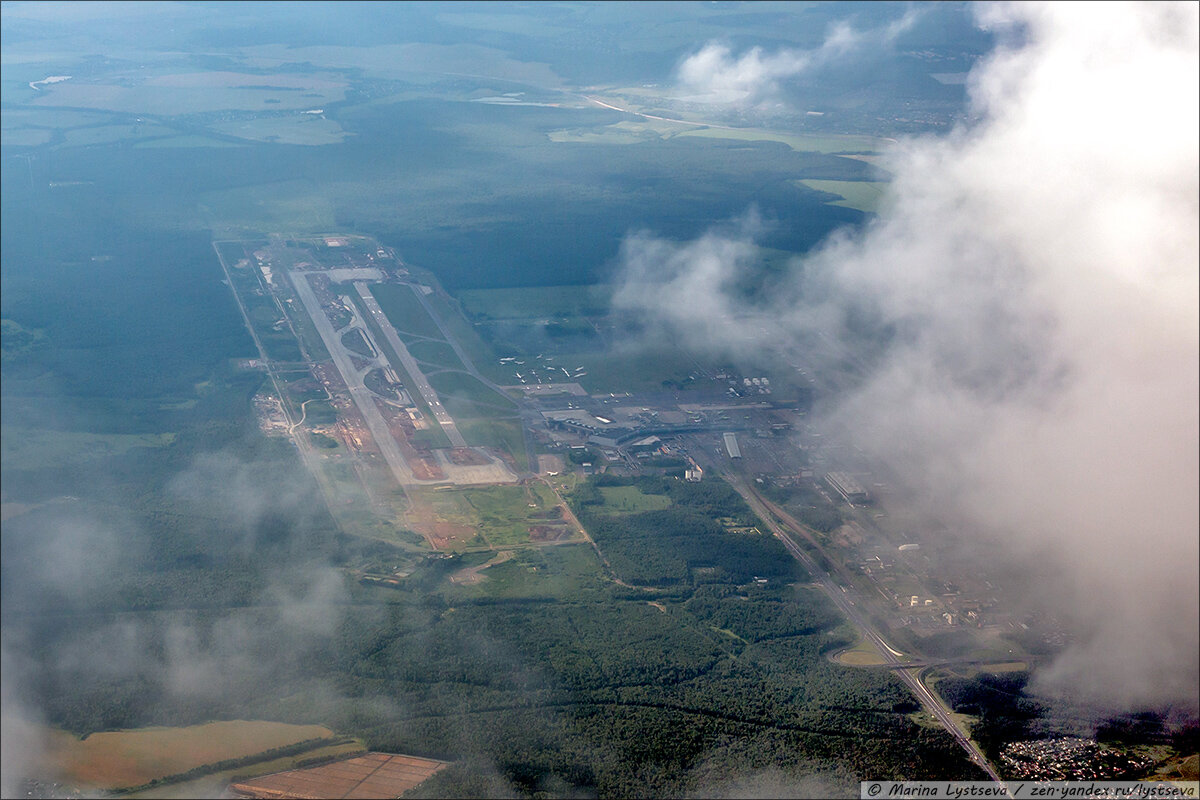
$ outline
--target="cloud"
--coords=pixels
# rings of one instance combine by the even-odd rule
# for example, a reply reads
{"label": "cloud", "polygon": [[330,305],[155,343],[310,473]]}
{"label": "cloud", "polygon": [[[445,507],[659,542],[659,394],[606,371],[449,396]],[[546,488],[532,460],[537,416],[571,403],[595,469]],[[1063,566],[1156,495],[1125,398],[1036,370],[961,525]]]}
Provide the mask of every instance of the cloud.
{"label": "cloud", "polygon": [[[974,120],[945,137],[906,140],[888,158],[895,179],[881,216],[860,232],[841,232],[799,263],[768,301],[749,304],[728,289],[752,260],[753,234],[718,230],[695,242],[677,246],[639,233],[623,250],[629,280],[658,275],[657,323],[688,334],[698,325],[692,309],[714,309],[710,322],[737,321],[706,333],[704,341],[735,341],[747,328],[742,319],[775,319],[771,341],[810,361],[851,359],[860,371],[857,383],[822,411],[825,425],[908,478],[910,492],[958,531],[1003,544],[1031,575],[1030,595],[1042,610],[1070,620],[1080,634],[1077,643],[1038,678],[1046,690],[1070,690],[1097,702],[1130,705],[1182,700],[1196,705],[1200,473],[1198,284],[1200,7],[1193,4],[1019,4],[981,8],[980,18],[1004,43],[972,72],[968,85]],[[886,344],[858,350],[864,318],[890,334]],[[641,314],[651,308],[631,282],[617,296]]]}
{"label": "cloud", "polygon": [[[753,241],[764,227],[757,213],[752,210],[728,225],[715,228],[695,241],[681,245],[660,239],[645,231],[626,236],[619,253],[621,272],[613,301],[616,308],[635,313],[649,327],[651,337],[661,340],[670,330],[686,324],[689,340],[702,349],[710,351],[749,343],[741,326],[732,323],[749,312],[734,298],[734,287],[739,277],[748,270],[758,254]],[[670,303],[671,314],[659,316],[664,303]]]}
{"label": "cloud", "polygon": [[27,793],[23,782],[41,770],[41,757],[46,745],[46,733],[40,711],[23,690],[34,667],[24,655],[24,643],[6,631],[0,641],[0,702],[4,708],[0,719],[0,797],[17,797]]}
{"label": "cloud", "polygon": [[754,106],[768,102],[776,96],[781,82],[855,53],[868,46],[880,47],[889,44],[898,36],[912,26],[921,13],[915,9],[909,9],[901,18],[881,27],[859,31],[846,21],[839,21],[831,26],[821,47],[809,50],[782,48],[769,54],[760,47],[753,47],[736,57],[728,45],[715,41],[708,42],[698,51],[682,60],[677,68],[675,78],[678,89],[686,100],[725,105]]}

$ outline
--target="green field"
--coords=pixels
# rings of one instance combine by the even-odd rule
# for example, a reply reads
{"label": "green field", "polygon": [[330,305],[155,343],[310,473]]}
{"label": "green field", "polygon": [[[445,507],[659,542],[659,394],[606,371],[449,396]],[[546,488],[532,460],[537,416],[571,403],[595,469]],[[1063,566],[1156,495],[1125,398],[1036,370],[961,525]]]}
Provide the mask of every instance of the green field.
{"label": "green field", "polygon": [[464,369],[461,361],[451,346],[444,341],[424,340],[418,340],[406,344],[410,353],[418,362],[436,367],[459,370]]}
{"label": "green field", "polygon": [[657,494],[645,494],[637,486],[607,486],[598,488],[604,502],[594,510],[600,513],[615,514],[637,513],[644,511],[651,511],[669,508],[672,504],[670,498],[665,495]]}
{"label": "green field", "polygon": [[572,602],[593,598],[609,584],[601,578],[598,558],[593,548],[584,542],[553,547],[529,548],[518,551],[510,560],[491,566],[480,573],[487,578],[476,584],[462,587],[448,594],[452,597],[473,598],[544,598]]}
{"label": "green field", "polygon": [[253,75],[211,71],[202,73],[144,74],[137,85],[67,81],[45,86],[31,105],[38,106],[61,107],[170,116],[180,114],[233,110],[275,112],[287,109],[305,109],[319,107],[345,98],[345,83],[312,76],[301,76],[294,73],[269,75]]}
{"label": "green field", "polygon": [[371,292],[393,326],[406,342],[414,337],[421,337],[442,340],[442,335],[434,320],[429,317],[422,304],[408,285],[396,284],[376,284],[371,287]]}
{"label": "green field", "polygon": [[456,419],[456,424],[466,440],[472,445],[496,448],[508,453],[513,457],[517,469],[521,471],[530,469],[526,455],[524,431],[518,419],[514,418],[502,418],[476,419],[465,417]]}
{"label": "green field", "polygon": [[157,138],[136,142],[133,146],[137,148],[193,148],[197,147],[216,148],[234,148],[244,146],[236,142],[231,142],[204,136],[194,135],[182,135]]}
{"label": "green field", "polygon": [[599,354],[585,353],[562,355],[561,359],[573,359],[575,364],[584,365],[588,374],[577,381],[587,389],[593,392],[639,391],[661,389],[664,380],[680,381],[686,379],[699,365],[694,357],[678,348],[664,349],[656,348],[632,347]]}
{"label": "green field", "polygon": [[496,358],[492,346],[481,337],[474,326],[463,317],[460,305],[442,292],[436,292],[427,298],[449,333],[457,342],[480,372],[499,383],[503,383],[503,371],[497,372]]}
{"label": "green field", "polygon": [[221,123],[212,126],[213,131],[250,140],[281,144],[314,146],[336,144],[346,138],[347,134],[336,122],[320,116],[299,114],[279,117],[264,117],[250,120]]}
{"label": "green field", "polygon": [[752,128],[705,128],[683,131],[678,135],[746,141],[775,141],[784,143],[796,152],[841,153],[873,153],[885,150],[895,142],[891,140],[866,136],[826,134],[795,134]]}
{"label": "green field", "polygon": [[530,526],[559,523],[562,519],[553,510],[558,504],[552,490],[540,484],[526,486],[496,486],[445,491],[430,494],[429,499],[438,514],[453,522],[473,527],[488,546],[493,548],[530,543]]}
{"label": "green field", "polygon": [[885,182],[818,180],[805,179],[799,182],[813,189],[843,196],[841,200],[832,202],[829,204],[857,209],[866,212],[876,212],[889,184]]}
{"label": "green field", "polygon": [[476,319],[529,319],[555,317],[599,316],[608,313],[612,288],[607,285],[581,285],[577,286],[544,286],[519,288],[461,291],[458,296],[467,314]]}
{"label": "green field", "polygon": [[[497,393],[472,376],[464,372],[445,371],[429,375],[429,381],[444,402],[451,397],[479,406],[484,406],[479,410],[486,413],[490,405],[509,414],[516,408],[510,398]],[[494,411],[487,415],[495,415]]]}

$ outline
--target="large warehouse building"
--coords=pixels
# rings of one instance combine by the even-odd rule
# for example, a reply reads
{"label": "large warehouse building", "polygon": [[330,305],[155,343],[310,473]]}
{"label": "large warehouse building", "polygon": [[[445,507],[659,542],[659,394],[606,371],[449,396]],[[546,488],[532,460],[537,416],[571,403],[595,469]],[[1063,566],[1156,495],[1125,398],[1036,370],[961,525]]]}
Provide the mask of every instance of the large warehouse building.
{"label": "large warehouse building", "polygon": [[855,478],[844,472],[831,472],[826,475],[826,481],[850,503],[864,502],[869,499],[868,493],[858,482]]}

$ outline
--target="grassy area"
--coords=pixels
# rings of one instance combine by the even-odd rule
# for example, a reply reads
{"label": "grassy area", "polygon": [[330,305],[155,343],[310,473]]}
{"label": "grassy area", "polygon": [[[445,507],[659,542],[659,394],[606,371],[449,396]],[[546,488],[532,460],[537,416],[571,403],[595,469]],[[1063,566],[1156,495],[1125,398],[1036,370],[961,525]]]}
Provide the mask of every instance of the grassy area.
{"label": "grassy area", "polygon": [[516,418],[508,419],[500,418],[484,419],[456,418],[456,424],[466,440],[474,446],[492,447],[509,453],[513,458],[519,470],[526,470],[530,468],[526,457],[524,433],[521,424]]}
{"label": "grassy area", "polygon": [[246,139],[282,144],[315,146],[340,143],[347,135],[338,123],[320,116],[296,114],[282,117],[270,117],[221,123],[211,126],[214,131]]}
{"label": "grassy area", "polygon": [[661,389],[663,380],[684,380],[697,368],[695,358],[675,348],[662,350],[641,349],[600,354],[583,353],[559,356],[559,360],[568,361],[585,367],[588,374],[577,380],[583,387],[591,392],[612,391],[638,391]]}
{"label": "grassy area", "polygon": [[607,313],[610,302],[611,288],[605,284],[571,286],[550,286],[477,290],[467,290],[458,294],[465,311],[474,318],[503,319],[523,319],[555,317],[595,316]]}
{"label": "grassy area", "polygon": [[888,182],[862,181],[846,181],[805,179],[798,182],[815,190],[839,195],[844,199],[828,203],[832,205],[847,207],[871,213],[876,212],[880,201],[886,190]]}
{"label": "grassy area", "polygon": [[507,397],[497,393],[469,374],[462,372],[443,372],[428,376],[430,383],[444,401],[451,396],[477,404],[496,406],[510,411],[515,409],[513,402]]}
{"label": "grassy area", "polygon": [[754,128],[704,128],[680,132],[679,136],[696,136],[710,138],[751,141],[777,141],[786,144],[795,151],[804,152],[837,153],[879,152],[892,144],[890,140],[858,135],[816,134],[793,134]]}
{"label": "grassy area", "polygon": [[550,488],[537,484],[526,486],[493,486],[482,488],[460,489],[431,493],[427,496],[437,515],[451,522],[472,527],[491,548],[529,543],[531,526],[544,525],[560,522],[561,518],[552,512],[558,501]]}
{"label": "grassy area", "polygon": [[860,638],[853,647],[838,652],[832,659],[837,662],[849,666],[879,666],[887,663],[876,647],[864,639]]}
{"label": "grassy area", "polygon": [[273,749],[310,740],[329,739],[335,734],[330,729],[316,725],[296,725],[274,722],[237,720],[177,728],[159,727],[96,733],[82,740],[66,732],[54,731],[50,734],[48,758],[69,779],[83,785],[109,789],[138,786],[155,779],[182,773],[207,764],[250,756]]}
{"label": "grassy area", "polygon": [[187,148],[202,147],[233,148],[243,146],[237,143],[196,135],[184,135],[161,138],[157,138],[138,142],[132,145],[137,148]]}
{"label": "grassy area", "polygon": [[413,357],[424,364],[432,365],[449,369],[456,369],[460,370],[464,368],[461,361],[450,345],[442,341],[420,340],[406,344]]}
{"label": "grassy area", "polygon": [[[180,114],[227,110],[275,111],[319,107],[345,98],[345,85],[314,78],[300,78],[294,74],[241,76],[243,85],[220,85],[213,77],[234,73],[207,73],[149,76],[134,86],[66,81],[45,87],[33,104],[39,106],[64,107],[169,116]],[[305,92],[290,91],[297,88],[305,88]],[[249,88],[258,85],[271,88]]]}
{"label": "grassy area", "polygon": [[671,506],[672,502],[668,496],[659,494],[645,494],[637,486],[614,486],[612,487],[600,487],[599,490],[604,499],[604,504],[595,509],[601,513],[633,513],[665,509]]}
{"label": "grassy area", "polygon": [[127,140],[136,141],[153,137],[159,137],[173,133],[171,129],[162,126],[151,124],[136,126],[129,124],[105,125],[75,128],[66,131],[64,135],[67,145],[81,146],[108,143]]}
{"label": "grassy area", "polygon": [[6,128],[0,131],[0,145],[7,147],[12,146],[25,146],[29,147],[47,144],[53,136],[53,130],[37,128]]}
{"label": "grassy area", "polygon": [[441,340],[442,335],[435,322],[431,319],[420,301],[408,285],[394,284],[376,284],[371,287],[371,292],[389,320],[406,342],[412,336],[425,337]]}
{"label": "grassy area", "polygon": [[[434,448],[448,447],[449,443],[432,413],[420,393],[410,390],[415,386],[415,382],[405,369],[398,356],[371,315],[366,314],[360,299],[352,298],[358,310],[358,314],[370,331],[375,342],[380,347],[388,361],[396,371],[405,387],[410,388],[409,394],[413,402],[431,427],[424,430],[417,431],[413,439]],[[387,285],[381,284],[374,287],[377,289]],[[424,318],[428,320],[428,314]]]}
{"label": "grassy area", "polygon": [[491,346],[480,337],[472,324],[465,319],[457,303],[451,300],[441,292],[436,292],[427,298],[443,324],[479,370],[492,379],[496,378],[492,371],[495,364],[495,357]]}
{"label": "grassy area", "polygon": [[494,565],[479,573],[485,580],[451,590],[454,596],[469,598],[547,598],[575,602],[604,589],[608,585],[601,575],[599,560],[593,548],[585,542],[554,547],[523,549],[508,560]]}

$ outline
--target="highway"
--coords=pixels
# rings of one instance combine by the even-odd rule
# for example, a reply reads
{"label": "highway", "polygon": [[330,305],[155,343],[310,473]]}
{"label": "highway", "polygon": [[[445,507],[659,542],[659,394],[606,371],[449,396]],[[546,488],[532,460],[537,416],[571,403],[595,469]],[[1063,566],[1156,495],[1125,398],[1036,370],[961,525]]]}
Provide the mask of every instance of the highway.
{"label": "highway", "polygon": [[925,709],[934,716],[968,754],[972,762],[984,770],[991,779],[1003,785],[1003,781],[976,745],[954,720],[949,709],[941,701],[920,679],[921,665],[901,662],[903,654],[889,646],[855,601],[855,593],[835,582],[828,572],[798,545],[770,508],[768,502],[734,475],[724,475],[785,547],[805,568],[843,614],[879,652],[886,664],[911,690]]}
{"label": "highway", "polygon": [[446,435],[452,447],[463,448],[468,446],[452,418],[442,405],[436,393],[392,325],[371,293],[366,282],[356,281],[354,287],[362,299],[364,307],[374,320],[401,361],[405,370],[428,407]]}
{"label": "highway", "polygon": [[373,438],[401,487],[415,483],[415,477],[375,402],[375,395],[367,389],[341,343],[304,273],[292,271],[288,273],[297,292],[341,375]]}

